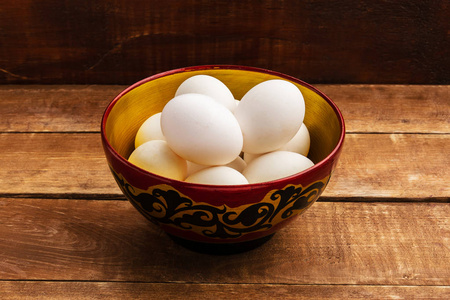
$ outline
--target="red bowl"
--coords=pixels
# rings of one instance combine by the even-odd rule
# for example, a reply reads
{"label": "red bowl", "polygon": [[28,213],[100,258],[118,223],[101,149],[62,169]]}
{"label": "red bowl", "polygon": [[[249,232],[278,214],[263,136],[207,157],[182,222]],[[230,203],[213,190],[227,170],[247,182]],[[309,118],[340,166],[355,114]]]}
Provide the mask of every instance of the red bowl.
{"label": "red bowl", "polygon": [[[113,176],[126,197],[142,215],[158,225],[175,240],[199,251],[214,251],[222,249],[228,252],[244,250],[260,245],[267,240],[277,231],[292,221],[312,205],[324,190],[336,165],[341,152],[345,135],[345,127],[343,118],[337,106],[325,95],[310,85],[298,79],[273,71],[251,67],[222,65],[210,65],[184,68],[164,72],[147,78],[132,85],[119,94],[107,107],[104,113],[101,125],[101,136],[106,157]],[[134,137],[141,124],[150,116],[161,111],[166,103],[173,98],[177,87],[187,78],[201,74],[214,76],[226,84],[233,93],[236,99],[240,99],[251,87],[266,80],[279,79],[290,81],[300,89],[305,99],[306,113],[304,122],[310,132],[311,144],[308,156],[316,165],[304,171],[288,177],[268,182],[245,185],[225,186],[188,183],[164,177],[148,172],[128,162],[127,158],[134,149]]]}

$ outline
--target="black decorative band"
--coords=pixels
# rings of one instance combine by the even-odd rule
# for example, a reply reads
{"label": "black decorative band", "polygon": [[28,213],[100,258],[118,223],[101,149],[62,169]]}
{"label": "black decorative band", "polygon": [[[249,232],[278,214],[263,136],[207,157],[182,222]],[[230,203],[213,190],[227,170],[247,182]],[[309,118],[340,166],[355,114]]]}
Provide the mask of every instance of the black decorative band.
{"label": "black decorative band", "polygon": [[237,238],[245,234],[252,232],[267,230],[285,219],[299,214],[312,205],[325,188],[330,176],[304,187],[300,185],[288,185],[283,189],[270,191],[260,202],[236,207],[229,207],[225,205],[218,207],[205,203],[195,202],[168,185],[161,185],[153,186],[146,190],[142,190],[135,188],[111,168],[114,177],[124,194],[139,211],[150,220],[156,223],[174,226],[180,229],[190,230],[210,238]]}

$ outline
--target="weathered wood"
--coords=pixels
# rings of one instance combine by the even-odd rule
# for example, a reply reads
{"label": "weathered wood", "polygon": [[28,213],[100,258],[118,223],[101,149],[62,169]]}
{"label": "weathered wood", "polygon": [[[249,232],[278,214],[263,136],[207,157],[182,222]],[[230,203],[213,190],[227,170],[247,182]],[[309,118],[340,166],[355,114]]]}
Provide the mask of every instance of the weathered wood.
{"label": "weathered wood", "polygon": [[0,86],[0,132],[75,132],[99,132],[102,115],[109,102],[125,88],[125,86],[106,86],[98,85],[94,86],[80,85],[63,86],[57,85],[40,85],[36,86],[32,85],[8,85],[4,86]]}
{"label": "weathered wood", "polygon": [[439,199],[449,202],[450,192],[449,180],[450,176],[450,157],[445,149],[450,149],[450,135],[418,134],[352,134],[346,136],[344,147],[338,166],[325,192],[325,196],[360,197],[366,200],[373,198],[392,198]]}
{"label": "weathered wood", "polygon": [[269,242],[250,252],[228,256],[214,256],[195,253],[178,246],[156,227],[148,222],[126,201],[106,201],[50,199],[16,199],[0,198],[0,240],[0,280],[30,280],[49,281],[58,280],[93,281],[164,282],[223,284],[303,284],[412,285],[450,285],[449,251],[450,221],[450,205],[439,203],[344,203],[318,202],[298,219],[276,234]]}
{"label": "weathered wood", "polygon": [[340,83],[388,83],[447,84],[449,80],[448,38],[450,7],[447,0],[433,1],[412,0],[365,1],[268,1],[185,1],[175,0],[168,3],[157,0],[123,1],[57,1],[17,0],[3,2],[0,13],[0,58],[0,83],[86,83],[129,84],[150,74],[186,66],[205,64],[238,64],[268,68],[301,78],[308,82]]}
{"label": "weathered wood", "polygon": [[425,86],[403,85],[316,85],[319,89],[331,98],[339,107],[344,117],[347,132],[358,132],[363,133],[367,132],[408,133],[450,133],[450,86]]}
{"label": "weathered wood", "polygon": [[334,299],[338,300],[347,299],[448,299],[450,295],[450,287],[446,286],[378,286],[356,285],[293,285],[259,284],[255,285],[241,284],[202,284],[180,283],[132,283],[110,282],[44,282],[26,281],[22,282],[12,281],[0,282],[0,295],[3,300],[16,299],[86,299],[179,299],[187,300],[192,299],[250,299]]}
{"label": "weathered wood", "polygon": [[[450,133],[450,86],[379,85],[317,85],[317,88],[330,97],[340,107],[345,119],[347,132],[384,132],[393,133],[397,132],[418,133]],[[101,117],[107,105],[125,86],[108,86],[96,85],[92,86],[78,85],[73,86],[63,85],[29,85],[25,86],[7,85],[0,87],[0,132],[34,132],[47,131],[54,132],[59,131],[68,132],[99,131]]]}
{"label": "weathered wood", "polygon": [[[337,198],[356,198],[361,200],[379,198],[389,201],[393,198],[403,198],[407,201],[414,200],[448,201],[450,194],[450,187],[445,183],[450,176],[450,170],[446,166],[450,165],[450,157],[444,149],[450,149],[450,135],[446,134],[348,134],[346,139],[340,161],[323,196]],[[67,133],[2,133],[0,137],[0,149],[4,150],[0,158],[0,195],[24,195],[35,194],[40,195],[70,197],[77,194],[83,197],[93,197],[101,194],[122,196],[108,168],[98,133],[71,134]]]}

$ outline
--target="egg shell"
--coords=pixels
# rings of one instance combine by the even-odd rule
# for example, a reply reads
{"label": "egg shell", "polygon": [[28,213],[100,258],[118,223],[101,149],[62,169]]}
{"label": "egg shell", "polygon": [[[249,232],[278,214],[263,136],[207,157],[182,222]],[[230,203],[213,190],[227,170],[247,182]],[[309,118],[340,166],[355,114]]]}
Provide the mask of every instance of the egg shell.
{"label": "egg shell", "polygon": [[241,173],[234,169],[230,167],[224,166],[213,166],[201,170],[187,177],[185,181],[187,182],[194,183],[214,185],[237,185],[248,184],[247,180]]}
{"label": "egg shell", "polygon": [[178,88],[175,94],[177,96],[184,94],[192,93],[196,93],[206,95],[212,97],[214,100],[223,105],[232,111],[235,109],[235,99],[232,93],[224,83],[218,79],[214,77],[207,75],[195,75],[185,80]]}
{"label": "egg shell", "polygon": [[[248,164],[239,156],[236,159],[229,163],[224,166],[230,167],[238,171],[238,172],[242,172]],[[190,161],[187,161],[187,176],[206,168],[210,167],[212,166],[196,164]]]}
{"label": "egg shell", "polygon": [[135,149],[131,154],[128,159],[129,162],[143,169],[156,174],[162,176],[178,180],[185,180],[187,173],[187,165],[186,161],[171,150],[165,141],[161,140],[153,140],[144,143]]}
{"label": "egg shell", "polygon": [[273,151],[281,147],[289,141],[298,131],[303,121],[305,113],[305,103],[301,91],[293,84],[285,80],[274,79],[262,82],[253,87],[245,94],[236,108],[234,114],[240,125],[244,138],[243,151],[249,153],[257,154]]}
{"label": "egg shell", "polygon": [[249,183],[253,183],[266,182],[290,176],[312,167],[314,164],[309,158],[297,153],[286,151],[275,151],[260,156],[252,160],[247,166],[242,173],[247,179]]}
{"label": "egg shell", "polygon": [[309,152],[310,146],[310,137],[309,132],[305,124],[302,124],[300,128],[294,137],[286,144],[279,149],[277,150],[281,150],[294,152],[307,156]]}
{"label": "egg shell", "polygon": [[161,113],[157,113],[148,118],[139,128],[135,138],[135,148],[139,147],[139,146],[148,141],[155,140],[166,140],[161,130],[160,121]]}
{"label": "egg shell", "polygon": [[174,98],[167,103],[162,111],[161,120],[161,128],[168,144],[173,151],[185,159],[198,164],[207,165],[224,165],[232,161],[240,154],[243,143],[243,138],[239,124],[231,111],[215,101],[209,96],[198,94],[183,94]]}

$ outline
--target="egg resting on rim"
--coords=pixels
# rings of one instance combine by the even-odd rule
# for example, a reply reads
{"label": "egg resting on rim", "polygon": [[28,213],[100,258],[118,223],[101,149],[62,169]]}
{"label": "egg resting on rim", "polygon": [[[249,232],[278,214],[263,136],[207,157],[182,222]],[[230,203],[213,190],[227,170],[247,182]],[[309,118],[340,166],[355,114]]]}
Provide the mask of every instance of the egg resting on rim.
{"label": "egg resting on rim", "polygon": [[274,151],[257,157],[250,161],[242,173],[247,179],[249,183],[257,183],[270,181],[290,176],[305,170],[313,166],[315,164],[308,158],[298,153],[287,151]]}
{"label": "egg resting on rim", "polygon": [[162,133],[160,125],[160,119],[161,113],[157,113],[148,118],[139,128],[135,138],[135,148],[139,147],[142,144],[148,141],[153,140],[165,140],[165,138]]}
{"label": "egg resting on rim", "polygon": [[162,176],[178,180],[184,180],[187,174],[187,165],[186,161],[172,151],[164,140],[153,140],[144,143],[135,149],[131,154],[128,159],[129,162],[145,170],[156,174]]}
{"label": "egg resting on rim", "polygon": [[230,167],[224,166],[213,166],[201,170],[188,176],[185,181],[187,182],[204,184],[221,185],[237,185],[248,184],[247,180],[241,173],[234,169]]}

